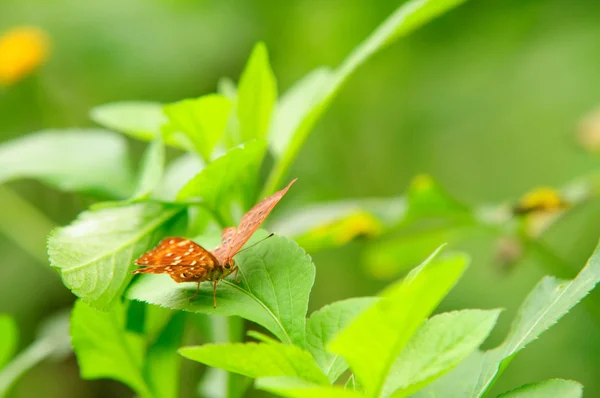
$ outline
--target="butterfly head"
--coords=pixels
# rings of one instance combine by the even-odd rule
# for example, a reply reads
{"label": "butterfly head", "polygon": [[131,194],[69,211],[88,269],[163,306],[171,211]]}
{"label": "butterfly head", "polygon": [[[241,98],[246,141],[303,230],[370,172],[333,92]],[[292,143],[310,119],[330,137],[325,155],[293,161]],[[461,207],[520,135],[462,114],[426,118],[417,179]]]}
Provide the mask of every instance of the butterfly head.
{"label": "butterfly head", "polygon": [[233,258],[230,258],[226,259],[223,265],[224,268],[227,269],[233,269],[231,268],[235,267],[235,262]]}

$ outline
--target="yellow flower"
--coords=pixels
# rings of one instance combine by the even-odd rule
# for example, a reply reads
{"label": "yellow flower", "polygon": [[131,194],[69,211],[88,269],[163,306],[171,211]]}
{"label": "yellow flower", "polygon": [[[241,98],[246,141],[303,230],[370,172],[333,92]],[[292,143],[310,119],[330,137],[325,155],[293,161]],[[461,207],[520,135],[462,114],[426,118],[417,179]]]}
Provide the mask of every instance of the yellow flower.
{"label": "yellow flower", "polygon": [[537,211],[556,211],[565,208],[567,205],[556,190],[546,187],[540,187],[529,192],[522,197],[517,207],[517,213],[529,213]]}
{"label": "yellow flower", "polygon": [[30,27],[18,27],[5,32],[0,38],[0,85],[6,86],[15,83],[29,74],[37,68],[46,60],[48,53],[48,40],[46,34],[38,28]]}

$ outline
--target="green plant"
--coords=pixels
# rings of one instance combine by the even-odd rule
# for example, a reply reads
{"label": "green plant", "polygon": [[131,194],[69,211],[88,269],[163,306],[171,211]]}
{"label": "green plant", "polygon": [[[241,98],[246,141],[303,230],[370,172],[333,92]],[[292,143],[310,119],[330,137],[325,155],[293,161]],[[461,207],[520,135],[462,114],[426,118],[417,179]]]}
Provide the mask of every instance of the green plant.
{"label": "green plant", "polygon": [[[141,397],[177,397],[182,356],[231,373],[223,377],[223,373],[207,372],[202,385],[206,395],[240,397],[249,384],[237,375],[257,379],[255,387],[284,396],[342,396],[369,397],[418,395],[483,396],[518,351],[554,323],[591,290],[600,277],[598,252],[573,282],[544,279],[527,299],[507,341],[496,349],[484,352],[476,351],[495,324],[500,310],[463,310],[429,317],[463,272],[468,259],[459,253],[441,256],[436,252],[403,280],[393,284],[378,297],[357,298],[333,303],[307,317],[309,297],[315,276],[314,263],[300,246],[318,248],[345,242],[360,233],[379,235],[405,217],[412,221],[440,215],[460,223],[473,217],[463,206],[435,190],[417,191],[407,203],[402,199],[351,201],[325,208],[329,221],[310,208],[314,223],[299,233],[292,213],[280,218],[280,226],[301,243],[278,235],[237,256],[242,284],[225,279],[218,287],[218,308],[213,308],[211,287],[203,286],[196,300],[188,301],[196,287],[172,282],[165,276],[147,275],[132,281],[133,260],[169,234],[189,236],[207,248],[216,246],[222,228],[233,225],[252,205],[281,186],[288,169],[311,130],[354,70],[379,50],[462,1],[458,0],[414,0],[400,7],[336,69],[320,68],[310,73],[278,100],[276,80],[264,44],[256,45],[237,86],[225,78],[218,93],[169,104],[132,102],[103,105],[92,110],[92,119],[107,128],[149,143],[137,171],[132,171],[125,138],[113,132],[93,129],[41,132],[0,146],[0,182],[33,177],[61,190],[90,195],[96,202],[68,226],[55,229],[48,238],[49,263],[59,272],[63,282],[78,298],[70,317],[70,337],[84,379],[111,378],[126,384]],[[0,392],[5,392],[21,373],[44,357],[65,353],[65,331],[57,326],[8,364],[0,374]],[[573,382],[555,380],[506,393],[505,397],[559,390],[579,396],[582,388]],[[0,333],[6,343],[0,352],[0,364],[9,360],[15,348],[15,327],[9,319],[1,318]],[[3,230],[19,244],[30,247],[28,232],[18,229],[18,221],[3,214]],[[195,324],[208,344],[182,348],[185,328]],[[20,205],[45,231],[50,225],[5,187],[0,195]],[[267,329],[275,338],[253,330],[248,334],[259,343],[243,343],[243,317]],[[218,318],[207,318],[202,315],[225,316],[224,335],[218,334]],[[270,163],[263,180],[260,167]],[[413,260],[421,256],[425,248],[412,255]],[[265,235],[256,233],[253,242]]]}

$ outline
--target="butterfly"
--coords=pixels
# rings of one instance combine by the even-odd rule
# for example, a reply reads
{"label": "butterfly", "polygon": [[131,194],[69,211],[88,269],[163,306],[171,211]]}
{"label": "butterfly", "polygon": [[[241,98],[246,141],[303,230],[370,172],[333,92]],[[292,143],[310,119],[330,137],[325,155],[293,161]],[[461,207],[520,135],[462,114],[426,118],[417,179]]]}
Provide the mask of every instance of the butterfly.
{"label": "butterfly", "polygon": [[221,244],[211,251],[207,250],[200,245],[186,238],[180,237],[166,237],[153,249],[144,254],[136,260],[135,264],[142,267],[132,272],[136,274],[159,274],[166,273],[176,282],[198,282],[197,290],[190,300],[194,299],[198,293],[201,281],[213,281],[213,302],[216,309],[216,288],[218,282],[234,272],[236,283],[239,269],[233,258],[242,248],[297,179],[293,179],[285,188],[266,198],[257,204],[243,216],[238,228],[231,226],[222,230]]}

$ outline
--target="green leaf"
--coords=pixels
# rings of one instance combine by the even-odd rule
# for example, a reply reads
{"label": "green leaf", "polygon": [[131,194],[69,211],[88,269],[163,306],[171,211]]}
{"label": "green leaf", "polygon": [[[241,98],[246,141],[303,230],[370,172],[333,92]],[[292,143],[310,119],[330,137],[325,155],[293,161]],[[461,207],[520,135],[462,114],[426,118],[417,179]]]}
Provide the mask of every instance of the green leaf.
{"label": "green leaf", "polygon": [[18,339],[18,331],[16,323],[13,318],[5,314],[0,314],[0,340],[3,344],[0,344],[0,369],[11,359],[17,349]]}
{"label": "green leaf", "polygon": [[348,367],[346,361],[340,356],[330,352],[326,348],[329,342],[360,313],[367,308],[377,302],[377,298],[366,297],[364,298],[357,298],[340,301],[328,305],[313,313],[307,322],[307,348],[321,369],[327,376],[330,382],[334,383]]}
{"label": "green leaf", "polygon": [[483,396],[489,389],[497,378],[518,352],[554,324],[591,291],[600,280],[600,245],[574,280],[566,281],[550,277],[543,278],[528,296],[520,308],[509,333],[502,345],[486,353],[480,373],[477,378],[477,383],[472,396],[477,397]]}
{"label": "green leaf", "polygon": [[551,379],[539,383],[529,384],[499,395],[498,398],[579,398],[583,396],[583,386],[575,381],[556,379]]}
{"label": "green leaf", "polygon": [[206,162],[210,161],[213,150],[222,137],[228,122],[232,107],[232,102],[224,96],[217,94],[211,94],[195,99],[187,99],[173,104],[165,105],[164,111],[168,118],[169,122],[166,128],[167,136],[178,133],[182,133],[189,139],[196,151],[203,157]]}
{"label": "green leaf", "polygon": [[265,138],[271,117],[272,112],[277,99],[277,83],[273,72],[269,64],[267,49],[264,43],[257,43],[241,76],[238,89],[237,112],[240,125],[241,143],[256,138]]}
{"label": "green leaf", "polygon": [[[226,316],[239,316],[262,325],[283,342],[296,344],[301,347],[305,347],[305,328],[309,294],[314,281],[315,269],[310,257],[294,242],[279,236],[274,236],[247,250],[239,253],[236,257],[236,265],[240,267],[239,274],[240,284],[235,283],[232,276],[218,283],[217,291],[217,308],[213,308],[212,283],[202,284],[196,299],[190,303],[189,299],[196,289],[196,283],[176,283],[165,275],[145,275],[134,283],[127,293],[128,298],[147,302],[169,308]],[[254,235],[249,244],[267,236],[263,230]]]}
{"label": "green leaf", "polygon": [[131,387],[140,397],[152,397],[153,395],[143,376],[144,353],[145,343],[142,337],[138,334],[127,332],[125,328],[125,307],[120,303],[116,303],[109,311],[101,312],[90,307],[81,300],[77,300],[72,312],[70,333],[73,346],[79,366],[82,379],[92,379],[109,378],[121,381]]}
{"label": "green leaf", "polygon": [[494,349],[483,353],[475,353],[466,361],[454,370],[419,392],[418,396],[427,397],[433,396],[456,397],[480,397],[484,396],[511,361],[527,344],[536,339],[546,330],[555,323],[591,291],[600,279],[600,245],[574,280],[566,281],[550,277],[546,277],[542,279],[527,297],[519,310],[507,337],[501,345]]}
{"label": "green leaf", "polygon": [[51,265],[59,270],[64,284],[76,295],[97,309],[107,309],[118,300],[132,277],[133,261],[160,238],[164,234],[163,227],[181,212],[181,208],[169,207],[148,203],[141,203],[122,207],[115,207],[83,212],[71,225],[55,229],[49,236],[48,251]]}
{"label": "green leaf", "polygon": [[45,320],[37,334],[36,339],[33,343],[20,353],[9,363],[4,367],[0,373],[0,397],[6,396],[11,386],[22,376],[29,370],[43,360],[50,359],[62,360],[71,353],[71,344],[68,331],[69,323],[69,318],[67,313],[60,313]]}
{"label": "green leaf", "polygon": [[196,154],[187,153],[175,159],[168,164],[166,168],[162,179],[153,194],[159,199],[167,201],[174,201],[177,194],[185,185],[205,167],[204,163]]}
{"label": "green leaf", "polygon": [[385,380],[397,357],[425,319],[431,313],[460,277],[467,264],[467,259],[464,255],[454,254],[435,259],[439,249],[422,264],[416,268],[403,280],[386,289],[381,300],[360,315],[331,342],[328,349],[345,357],[359,382],[365,389],[368,395],[380,396]]}
{"label": "green leaf", "polygon": [[470,219],[470,212],[468,208],[460,203],[448,193],[435,181],[429,175],[419,175],[413,179],[408,190],[407,199],[408,204],[407,213],[407,222],[429,218],[444,217],[455,218],[453,217]]}
{"label": "green leaf", "polygon": [[125,140],[117,134],[97,129],[70,129],[68,130],[47,130],[7,142],[0,145],[0,183],[21,178],[31,178],[40,180],[61,190],[92,193],[120,198],[128,196],[132,191],[132,177]]}
{"label": "green leaf", "polygon": [[293,376],[319,384],[327,384],[327,378],[314,363],[309,353],[296,346],[282,343],[233,343],[229,344],[210,344],[194,347],[184,347],[179,350],[180,354],[189,359],[214,367],[253,378],[276,376]]}
{"label": "green leaf", "polygon": [[395,362],[386,381],[383,392],[383,396],[404,397],[421,388],[459,364],[483,342],[494,326],[501,310],[463,310],[436,315],[422,325],[408,343]]}
{"label": "green leaf", "polygon": [[324,386],[311,383],[295,377],[265,377],[257,380],[255,384],[256,388],[262,390],[284,397],[295,398],[365,398],[364,395],[358,392],[341,388],[338,386]]}
{"label": "green leaf", "polygon": [[306,139],[311,130],[333,100],[343,85],[356,69],[373,55],[399,38],[406,35],[432,19],[463,2],[465,0],[412,0],[403,4],[389,17],[364,41],[352,52],[336,70],[332,72],[326,69],[318,69],[307,76],[291,93],[291,97],[283,96],[280,105],[275,112],[275,121],[269,133],[269,141],[274,143],[272,150],[279,160],[270,176],[264,194],[274,192]]}
{"label": "green leaf", "polygon": [[175,313],[155,341],[150,345],[145,363],[146,369],[145,375],[154,396],[164,398],[175,398],[180,396],[179,391],[179,382],[181,357],[174,354],[178,347],[180,347],[183,336],[185,321],[185,313]]}
{"label": "green leaf", "polygon": [[186,201],[196,198],[201,198],[204,206],[222,219],[223,227],[234,224],[231,218],[232,211],[231,207],[233,202],[241,200],[243,209],[249,209],[254,205],[256,194],[256,186],[258,179],[259,171],[266,147],[265,142],[261,140],[249,141],[242,147],[233,148],[224,155],[211,163],[185,185],[177,196],[177,200]]}
{"label": "green leaf", "polygon": [[100,105],[92,109],[90,113],[91,119],[102,126],[123,133],[139,140],[151,141],[161,134],[161,127],[167,120],[162,110],[163,105],[155,102],[133,101],[125,101]]}
{"label": "green leaf", "polygon": [[139,200],[149,199],[153,191],[160,181],[162,176],[165,160],[165,149],[162,139],[159,135],[149,146],[147,149],[142,162],[142,166],[137,189],[133,195],[132,201]]}

